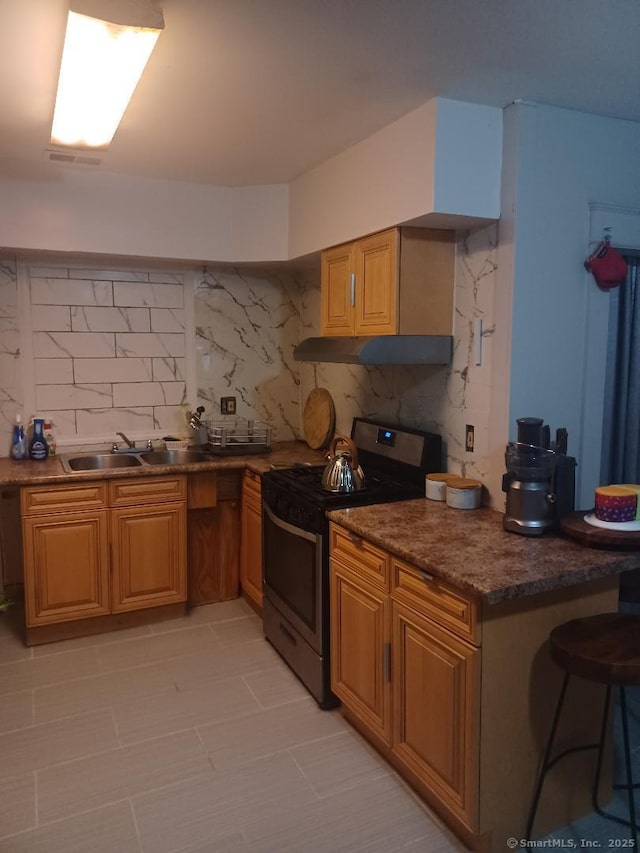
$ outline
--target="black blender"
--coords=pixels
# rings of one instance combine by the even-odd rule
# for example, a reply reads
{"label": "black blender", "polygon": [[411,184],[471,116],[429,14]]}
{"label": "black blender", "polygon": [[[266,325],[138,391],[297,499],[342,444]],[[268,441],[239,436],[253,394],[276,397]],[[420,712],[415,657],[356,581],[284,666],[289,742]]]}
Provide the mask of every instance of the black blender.
{"label": "black blender", "polygon": [[567,430],[560,427],[556,432],[555,446],[551,447],[549,426],[544,424],[542,419],[529,417],[517,419],[517,441],[509,443],[506,448],[505,459],[507,472],[503,477],[502,488],[506,493],[506,510],[503,520],[504,530],[531,536],[537,536],[557,528],[561,518],[574,510],[575,502],[575,474],[576,460],[566,455],[567,445]]}

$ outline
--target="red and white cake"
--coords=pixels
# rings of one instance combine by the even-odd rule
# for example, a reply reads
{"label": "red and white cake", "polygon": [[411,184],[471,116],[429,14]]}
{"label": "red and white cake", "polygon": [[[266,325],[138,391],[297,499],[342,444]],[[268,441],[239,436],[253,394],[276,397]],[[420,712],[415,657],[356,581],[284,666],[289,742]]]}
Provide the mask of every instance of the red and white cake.
{"label": "red and white cake", "polygon": [[602,486],[595,488],[595,517],[601,521],[615,523],[636,521],[640,516],[639,499],[640,485],[626,484]]}

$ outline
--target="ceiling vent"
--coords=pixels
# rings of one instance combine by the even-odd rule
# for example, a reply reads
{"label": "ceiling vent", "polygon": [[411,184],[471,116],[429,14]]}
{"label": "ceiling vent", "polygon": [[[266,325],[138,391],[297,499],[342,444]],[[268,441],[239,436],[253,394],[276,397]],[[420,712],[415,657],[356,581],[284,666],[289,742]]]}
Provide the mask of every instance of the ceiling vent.
{"label": "ceiling vent", "polygon": [[98,156],[81,152],[66,151],[54,149],[46,149],[44,155],[45,159],[54,162],[72,165],[76,165],[86,167],[97,167],[101,165],[103,158]]}

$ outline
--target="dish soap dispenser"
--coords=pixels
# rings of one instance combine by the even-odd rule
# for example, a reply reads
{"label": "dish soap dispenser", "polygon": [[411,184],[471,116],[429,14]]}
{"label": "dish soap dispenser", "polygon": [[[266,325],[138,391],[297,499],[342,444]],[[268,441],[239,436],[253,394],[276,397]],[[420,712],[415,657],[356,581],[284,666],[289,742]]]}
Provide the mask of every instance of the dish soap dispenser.
{"label": "dish soap dispenser", "polygon": [[24,430],[20,413],[16,414],[15,423],[13,427],[11,447],[11,458],[15,460],[22,460],[26,459],[28,455]]}
{"label": "dish soap dispenser", "polygon": [[48,456],[48,446],[43,431],[44,419],[34,418],[33,423],[33,433],[29,447],[29,455],[32,460],[46,460]]}

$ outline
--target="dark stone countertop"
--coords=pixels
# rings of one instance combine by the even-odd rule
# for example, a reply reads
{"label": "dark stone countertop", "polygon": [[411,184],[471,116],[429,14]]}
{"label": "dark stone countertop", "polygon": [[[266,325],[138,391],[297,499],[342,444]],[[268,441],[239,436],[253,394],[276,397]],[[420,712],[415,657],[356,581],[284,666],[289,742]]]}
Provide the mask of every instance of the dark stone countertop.
{"label": "dark stone countertop", "polygon": [[597,579],[640,567],[640,551],[618,550],[586,547],[560,533],[529,537],[503,531],[502,514],[491,509],[455,510],[442,502],[418,499],[411,501],[330,511],[329,519],[421,569],[492,604],[505,600],[524,597]]}
{"label": "dark stone countertop", "polygon": [[[34,485],[41,485],[98,480],[156,476],[171,474],[187,474],[199,471],[223,471],[248,469],[260,475],[274,466],[281,467],[290,467],[296,462],[309,462],[313,464],[323,464],[326,455],[320,451],[310,449],[306,443],[301,441],[274,443],[271,452],[260,454],[250,454],[234,456],[214,456],[211,461],[191,463],[145,466],[104,470],[94,470],[69,473],[64,470],[59,456],[50,457],[43,461],[17,461],[6,458],[0,459],[0,488]],[[82,455],[81,451],[73,455]]]}

